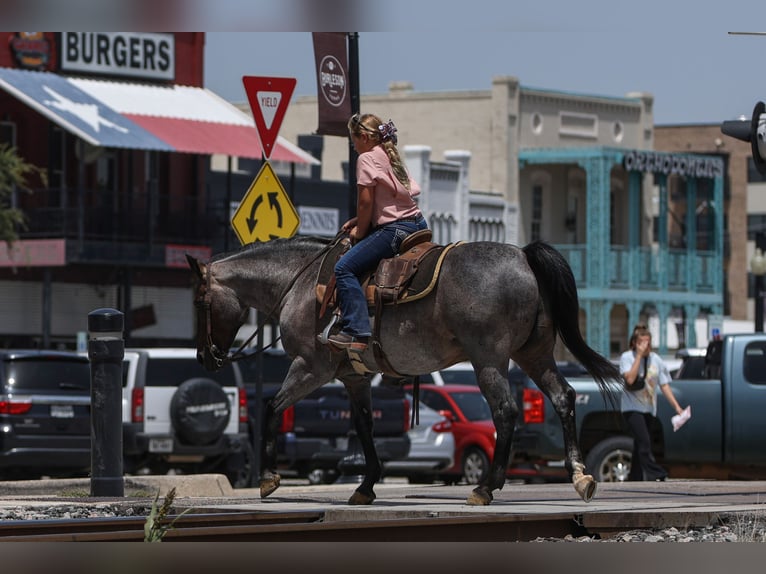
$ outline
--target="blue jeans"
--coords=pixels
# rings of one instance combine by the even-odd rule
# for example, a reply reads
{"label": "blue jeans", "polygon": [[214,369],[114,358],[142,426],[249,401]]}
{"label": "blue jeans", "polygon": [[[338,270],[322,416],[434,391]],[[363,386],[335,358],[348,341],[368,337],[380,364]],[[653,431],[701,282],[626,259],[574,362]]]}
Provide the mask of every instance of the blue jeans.
{"label": "blue jeans", "polygon": [[366,298],[359,283],[365,274],[373,272],[382,259],[392,257],[398,253],[402,242],[409,234],[428,228],[425,219],[421,216],[415,221],[395,221],[375,229],[340,258],[334,269],[342,323],[342,332],[358,337],[371,337],[371,329]]}

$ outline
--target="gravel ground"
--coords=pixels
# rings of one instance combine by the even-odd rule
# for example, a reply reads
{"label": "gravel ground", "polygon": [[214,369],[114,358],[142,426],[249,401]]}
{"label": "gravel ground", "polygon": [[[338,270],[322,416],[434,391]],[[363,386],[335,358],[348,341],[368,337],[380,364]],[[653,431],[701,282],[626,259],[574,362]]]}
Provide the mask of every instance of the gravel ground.
{"label": "gravel ground", "polygon": [[[603,539],[588,536],[576,537],[569,535],[563,538],[540,537],[531,542],[541,542],[611,543],[630,542],[665,543],[710,542],[755,542],[766,543],[766,515],[742,515],[732,514],[721,518],[720,524],[695,529],[681,530],[674,527],[658,530],[632,530],[619,533]],[[152,504],[136,504],[132,505],[118,504],[104,504],[88,506],[79,505],[23,506],[0,508],[0,521],[64,519],[81,519],[107,517],[148,516]]]}
{"label": "gravel ground", "polygon": [[608,543],[631,542],[664,543],[713,542],[755,542],[766,543],[766,516],[760,515],[732,515],[721,517],[720,524],[707,526],[703,528],[696,528],[681,530],[674,527],[658,530],[633,530],[617,533],[607,538],[599,539],[586,536],[576,537],[569,535],[564,538],[538,538],[532,542],[591,542]]}
{"label": "gravel ground", "polygon": [[48,507],[38,506],[21,506],[0,508],[0,521],[31,520],[63,520],[114,517],[147,516],[151,509],[151,504],[145,505],[95,505],[91,506],[77,505],[58,505]]}

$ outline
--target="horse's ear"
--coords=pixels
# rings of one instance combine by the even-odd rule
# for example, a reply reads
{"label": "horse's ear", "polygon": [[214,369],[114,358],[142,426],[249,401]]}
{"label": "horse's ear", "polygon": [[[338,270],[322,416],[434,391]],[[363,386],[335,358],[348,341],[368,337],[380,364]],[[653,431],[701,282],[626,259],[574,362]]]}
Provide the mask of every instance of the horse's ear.
{"label": "horse's ear", "polygon": [[199,264],[198,260],[193,257],[187,253],[186,256],[189,265],[192,270],[202,279],[202,271]]}

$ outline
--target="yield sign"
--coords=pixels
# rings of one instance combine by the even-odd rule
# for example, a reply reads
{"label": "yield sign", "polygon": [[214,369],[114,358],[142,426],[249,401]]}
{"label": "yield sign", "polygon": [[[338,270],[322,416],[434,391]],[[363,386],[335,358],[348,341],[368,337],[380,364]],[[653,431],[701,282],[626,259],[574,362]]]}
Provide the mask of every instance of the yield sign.
{"label": "yield sign", "polygon": [[266,242],[271,239],[292,237],[300,226],[300,218],[293,205],[268,161],[263,164],[261,169],[240,203],[231,221],[232,226],[240,241],[243,245],[258,241]]}
{"label": "yield sign", "polygon": [[296,79],[291,78],[258,77],[252,76],[243,76],[243,83],[253,115],[265,158],[269,158],[288,105],[296,84]]}

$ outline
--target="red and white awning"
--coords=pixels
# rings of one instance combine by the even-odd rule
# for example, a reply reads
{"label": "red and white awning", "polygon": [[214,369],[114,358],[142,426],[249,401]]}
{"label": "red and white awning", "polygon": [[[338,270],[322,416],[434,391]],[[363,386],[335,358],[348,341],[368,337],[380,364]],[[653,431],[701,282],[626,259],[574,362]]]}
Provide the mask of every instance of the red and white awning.
{"label": "red and white awning", "polygon": [[[67,77],[52,73],[0,68],[0,87],[92,145],[134,149],[148,149],[199,154],[216,154],[261,159],[262,150],[253,119],[208,89],[176,85],[167,86]],[[273,160],[298,163],[319,164],[315,157],[279,136],[270,156]]]}

